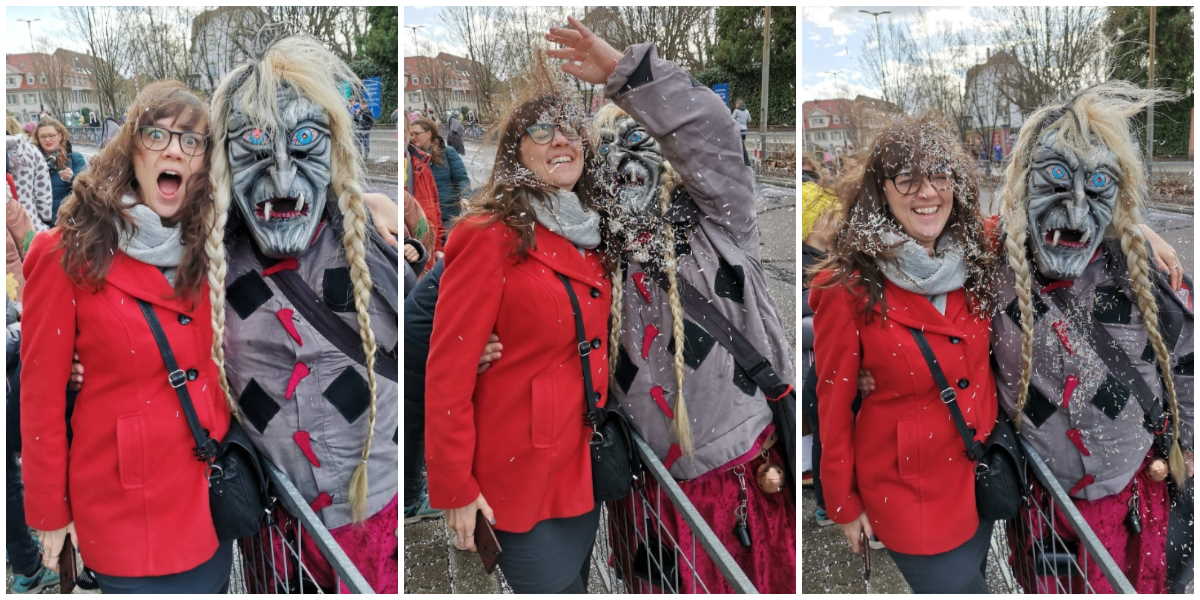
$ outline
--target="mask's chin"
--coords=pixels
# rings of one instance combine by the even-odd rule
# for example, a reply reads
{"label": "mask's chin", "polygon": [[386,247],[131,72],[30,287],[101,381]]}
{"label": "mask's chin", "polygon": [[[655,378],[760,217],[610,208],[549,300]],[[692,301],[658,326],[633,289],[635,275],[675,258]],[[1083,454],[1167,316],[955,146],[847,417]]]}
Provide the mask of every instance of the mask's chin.
{"label": "mask's chin", "polygon": [[1101,240],[1101,235],[1097,231],[1039,225],[1037,229],[1039,233],[1033,244],[1035,251],[1035,261],[1041,274],[1045,277],[1058,280],[1065,279],[1074,279],[1082,275]]}
{"label": "mask's chin", "polygon": [[258,202],[252,209],[247,201],[238,200],[237,205],[258,248],[266,256],[279,259],[299,256],[307,249],[321,219],[324,203],[323,194],[311,200],[305,197],[302,205],[299,198],[274,198]]}

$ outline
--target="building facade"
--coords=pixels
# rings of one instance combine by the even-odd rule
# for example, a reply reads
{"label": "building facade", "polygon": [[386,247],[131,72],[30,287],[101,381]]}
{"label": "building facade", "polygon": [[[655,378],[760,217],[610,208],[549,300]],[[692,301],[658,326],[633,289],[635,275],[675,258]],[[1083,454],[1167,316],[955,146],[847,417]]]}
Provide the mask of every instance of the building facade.
{"label": "building facade", "polygon": [[7,111],[23,122],[36,120],[41,113],[46,112],[69,124],[82,124],[85,120],[82,113],[100,113],[99,96],[91,71],[94,60],[91,56],[63,49],[58,49],[52,54],[40,53],[6,54],[6,91]]}
{"label": "building facade", "polygon": [[447,112],[453,110],[458,111],[465,107],[468,111],[478,113],[477,95],[471,77],[468,59],[440,52],[436,57],[414,56],[404,58],[405,96],[405,106],[408,111],[417,110],[438,115],[440,119],[444,119]]}

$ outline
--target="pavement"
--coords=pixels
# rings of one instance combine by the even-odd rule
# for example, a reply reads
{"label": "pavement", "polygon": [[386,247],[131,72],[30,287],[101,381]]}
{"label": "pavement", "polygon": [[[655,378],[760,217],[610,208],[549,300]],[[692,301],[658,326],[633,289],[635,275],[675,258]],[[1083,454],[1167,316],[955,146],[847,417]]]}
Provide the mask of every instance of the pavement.
{"label": "pavement", "polygon": [[[404,525],[404,594],[460,593],[497,593],[508,590],[499,577],[485,575],[476,554],[456,550],[450,541],[444,519],[439,519]],[[760,183],[756,185],[755,196],[761,234],[760,258],[767,278],[769,292],[776,303],[791,343],[795,345],[797,320],[796,257],[796,210],[797,194],[794,188]],[[468,140],[464,160],[473,188],[487,180],[495,154],[495,146],[483,146]],[[600,589],[596,584],[589,589]]]}

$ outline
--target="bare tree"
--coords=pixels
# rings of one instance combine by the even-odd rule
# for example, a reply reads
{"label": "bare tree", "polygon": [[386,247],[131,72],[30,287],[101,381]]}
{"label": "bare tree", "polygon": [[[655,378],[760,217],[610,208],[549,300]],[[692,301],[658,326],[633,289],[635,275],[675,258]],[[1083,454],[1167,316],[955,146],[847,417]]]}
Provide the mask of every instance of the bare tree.
{"label": "bare tree", "polygon": [[1106,79],[1109,72],[1110,43],[1103,33],[1104,7],[1047,7],[1019,6],[998,9],[999,18],[1010,25],[995,33],[995,44],[1015,57],[1021,68],[1008,70],[1000,82],[1000,90],[1009,101],[1018,106],[1024,115],[1044,104]]}
{"label": "bare tree", "polygon": [[496,96],[500,86],[497,74],[504,65],[504,53],[502,29],[499,25],[505,14],[503,7],[487,6],[464,6],[444,9],[442,13],[442,20],[458,38],[464,42],[470,62],[469,73],[481,116],[486,115],[496,115]]}
{"label": "bare tree", "polygon": [[122,113],[128,100],[129,92],[125,85],[125,74],[132,61],[132,48],[138,41],[129,34],[125,27],[137,9],[133,7],[113,7],[73,6],[60,9],[72,30],[87,46],[92,59],[91,72],[99,97],[101,112],[105,115],[116,115]]}
{"label": "bare tree", "polygon": [[192,20],[190,37],[191,55],[191,69],[194,76],[192,85],[211,94],[225,75],[249,56],[241,39],[231,33],[237,31],[251,31],[251,22],[261,22],[265,18],[258,15],[259,8],[234,6],[214,8],[200,13]]}
{"label": "bare tree", "polygon": [[690,71],[702,70],[708,48],[704,46],[703,41],[715,34],[713,18],[715,8],[710,6],[635,6],[610,7],[620,17],[614,20],[608,41],[616,48],[621,49],[640,42],[654,42],[661,57],[679,64]]}
{"label": "bare tree", "polygon": [[189,25],[196,16],[193,10],[183,7],[167,7],[146,6],[133,9],[134,22],[129,28],[140,42],[133,45],[131,54],[135,62],[137,74],[153,80],[172,79],[192,83],[193,70],[190,59],[192,39],[189,33]]}
{"label": "bare tree", "polygon": [[37,40],[33,64],[38,83],[42,85],[41,94],[44,106],[51,113],[60,119],[69,109],[70,65],[54,53],[55,49],[49,38],[42,37]]}

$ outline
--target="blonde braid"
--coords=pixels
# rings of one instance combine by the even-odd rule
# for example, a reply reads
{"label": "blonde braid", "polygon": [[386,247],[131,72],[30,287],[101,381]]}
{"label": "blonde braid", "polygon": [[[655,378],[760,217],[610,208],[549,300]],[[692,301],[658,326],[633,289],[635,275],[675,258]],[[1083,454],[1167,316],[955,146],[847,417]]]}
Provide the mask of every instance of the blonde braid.
{"label": "blonde braid", "polygon": [[1127,258],[1128,270],[1132,289],[1151,345],[1153,349],[1169,403],[1172,425],[1172,444],[1167,458],[1171,474],[1177,485],[1182,486],[1187,478],[1186,467],[1179,443],[1181,417],[1172,373],[1169,353],[1158,326],[1158,307],[1152,292],[1152,284],[1149,278],[1149,260],[1144,240],[1136,219],[1123,219],[1121,224],[1114,223],[1121,233],[1120,240],[1122,249]]}
{"label": "blonde braid", "polygon": [[1014,274],[1014,290],[1019,308],[1021,335],[1021,372],[1017,392],[1017,400],[1013,417],[1014,426],[1018,431],[1021,427],[1024,407],[1028,399],[1033,367],[1034,313],[1032,295],[1032,277],[1029,261],[1026,255],[1027,217],[1024,207],[1025,179],[1029,171],[1019,166],[1026,164],[1027,150],[1020,155],[1012,157],[1005,176],[1009,182],[1004,191],[1002,214],[1005,231],[1005,245],[1007,261]]}
{"label": "blonde braid", "polygon": [[610,375],[615,375],[618,364],[623,313],[623,274],[621,265],[617,264],[614,271],[611,275],[611,296],[609,350],[609,365]]}
{"label": "blonde braid", "polygon": [[[205,251],[208,261],[208,281],[210,288],[211,318],[213,337],[211,354],[218,371],[218,382],[233,417],[241,422],[241,414],[228,382],[226,373],[224,344],[225,334],[227,257],[224,236],[230,204],[231,176],[225,150],[226,132],[224,115],[214,108],[213,129],[215,142],[212,149],[210,176],[213,190],[213,201],[208,218],[210,228],[205,245]],[[217,95],[212,106],[221,106],[223,95]]]}
{"label": "blonde braid", "polygon": [[672,194],[679,181],[678,174],[667,165],[664,166],[663,179],[659,195],[659,208],[666,221],[663,226],[665,251],[664,270],[668,279],[668,299],[672,320],[672,334],[675,341],[674,356],[674,369],[676,388],[676,399],[674,408],[676,437],[683,454],[690,457],[694,450],[689,418],[683,391],[685,374],[684,347],[685,343],[684,314],[679,294],[677,277],[678,259],[675,250],[675,242],[674,227],[669,214]]}

